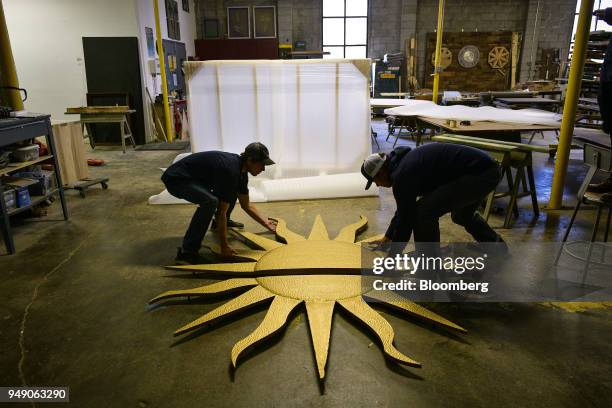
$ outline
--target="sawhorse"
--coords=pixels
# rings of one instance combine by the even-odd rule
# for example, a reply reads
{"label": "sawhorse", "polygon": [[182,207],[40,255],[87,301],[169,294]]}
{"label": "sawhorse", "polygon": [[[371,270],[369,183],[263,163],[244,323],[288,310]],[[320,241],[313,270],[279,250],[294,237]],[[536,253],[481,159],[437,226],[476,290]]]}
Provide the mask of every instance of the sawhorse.
{"label": "sawhorse", "polygon": [[[508,184],[508,191],[502,192],[497,192],[497,188],[488,195],[483,216],[488,221],[494,199],[510,197],[508,208],[502,228],[510,228],[513,214],[518,217],[517,199],[530,195],[535,219],[539,216],[539,208],[532,162],[532,155],[533,151],[549,153],[555,148],[529,145],[518,143],[501,141],[451,134],[445,134],[432,137],[434,141],[459,144],[474,147],[488,152],[500,165]],[[523,185],[523,191],[519,192],[520,183]],[[514,177],[512,172],[515,168]]]}
{"label": "sawhorse", "polygon": [[130,110],[120,113],[81,113],[80,118],[83,134],[87,129],[87,135],[92,149],[95,149],[95,143],[90,124],[109,123],[119,124],[120,128],[121,141],[123,153],[126,153],[126,145],[125,141],[127,138],[135,149],[136,146],[135,141],[127,119],[127,115],[135,112],[135,110]]}

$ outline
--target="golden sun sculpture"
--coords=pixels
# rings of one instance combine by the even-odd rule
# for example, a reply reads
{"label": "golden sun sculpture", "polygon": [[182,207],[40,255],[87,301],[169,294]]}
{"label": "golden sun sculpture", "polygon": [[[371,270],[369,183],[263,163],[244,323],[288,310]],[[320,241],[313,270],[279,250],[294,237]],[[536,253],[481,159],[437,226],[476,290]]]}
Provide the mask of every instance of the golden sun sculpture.
{"label": "golden sun sculpture", "polygon": [[393,346],[394,332],[392,326],[363,299],[368,299],[400,311],[461,332],[466,332],[463,328],[446,319],[391,291],[376,291],[362,284],[361,267],[361,243],[380,239],[380,235],[355,243],[356,235],[366,227],[367,219],[362,216],[358,222],[344,227],[335,239],[331,240],[321,217],[317,216],[309,236],[306,238],[289,230],[284,220],[279,218],[276,233],[282,243],[248,232],[234,231],[259,250],[239,251],[238,255],[249,260],[248,262],[179,266],[169,268],[241,276],[192,289],[168,291],[152,299],[150,303],[170,298],[225,293],[245,288],[249,290],[175,331],[175,335],[181,335],[235,312],[268,300],[272,300],[266,315],[260,325],[249,335],[235,344],[231,352],[233,367],[244,350],[278,331],[284,326],[291,311],[303,302],[305,305],[320,379],[324,379],[334,307],[338,304],[369,327],[380,339],[385,354],[400,363],[420,368],[420,363],[401,353]]}

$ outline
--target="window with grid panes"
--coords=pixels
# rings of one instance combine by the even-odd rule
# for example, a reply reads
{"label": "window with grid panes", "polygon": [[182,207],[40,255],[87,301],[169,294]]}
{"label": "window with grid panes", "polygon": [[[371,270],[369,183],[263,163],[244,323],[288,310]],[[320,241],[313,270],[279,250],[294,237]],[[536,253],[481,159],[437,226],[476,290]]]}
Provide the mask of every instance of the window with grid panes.
{"label": "window with grid panes", "polygon": [[323,51],[331,53],[328,55],[324,55],[324,58],[366,58],[367,54],[368,10],[368,0],[323,0],[323,19],[322,23],[323,29]]}

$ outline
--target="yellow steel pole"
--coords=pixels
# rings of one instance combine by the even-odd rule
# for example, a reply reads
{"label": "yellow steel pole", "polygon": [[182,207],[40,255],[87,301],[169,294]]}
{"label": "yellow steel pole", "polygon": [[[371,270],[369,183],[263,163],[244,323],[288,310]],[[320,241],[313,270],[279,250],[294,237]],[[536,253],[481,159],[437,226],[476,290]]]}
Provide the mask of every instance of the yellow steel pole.
{"label": "yellow steel pole", "polygon": [[167,83],[165,61],[162,38],[160,24],[159,8],[158,3],[159,0],[153,0],[154,8],[156,32],[157,50],[159,58],[160,68],[160,72],[162,83],[163,104],[164,110],[166,134],[169,142],[172,142],[174,138],[174,131],[171,120],[168,95],[168,88]]}
{"label": "yellow steel pole", "polygon": [[433,83],[433,91],[432,100],[434,103],[438,103],[438,95],[439,85],[441,66],[441,54],[442,42],[443,30],[444,10],[445,0],[439,0],[438,20],[437,25],[436,50],[435,48],[434,74]]}
{"label": "yellow steel pole", "polygon": [[[3,9],[2,0],[0,0],[0,86],[18,88],[19,86],[18,80],[7,27]],[[14,110],[19,111],[24,109],[20,91],[16,89],[7,89],[1,88],[0,92],[3,96],[2,100],[10,105]]]}
{"label": "yellow steel pole", "polygon": [[562,205],[564,185],[567,169],[578,101],[580,93],[581,81],[583,73],[594,0],[582,0],[580,9],[572,59],[567,90],[564,105],[559,142],[557,150],[555,167],[549,204],[548,209],[560,209]]}

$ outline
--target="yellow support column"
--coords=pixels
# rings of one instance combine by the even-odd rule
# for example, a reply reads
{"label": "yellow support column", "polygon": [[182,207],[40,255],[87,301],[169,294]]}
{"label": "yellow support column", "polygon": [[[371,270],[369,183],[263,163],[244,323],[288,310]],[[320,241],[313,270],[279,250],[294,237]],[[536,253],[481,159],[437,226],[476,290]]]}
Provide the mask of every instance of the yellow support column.
{"label": "yellow support column", "polygon": [[153,0],[154,8],[156,32],[157,49],[160,65],[160,74],[162,82],[163,105],[164,109],[165,123],[166,133],[168,141],[172,142],[174,138],[174,131],[172,124],[170,113],[166,72],[164,53],[163,46],[160,24],[158,0]]}
{"label": "yellow support column", "polygon": [[[19,86],[18,80],[7,27],[3,8],[2,1],[0,0],[0,86],[18,88]],[[0,89],[0,93],[3,101],[11,106],[14,110],[19,111],[24,109],[20,91],[16,89]]]}
{"label": "yellow support column", "polygon": [[567,90],[564,104],[562,121],[553,179],[552,187],[548,209],[554,210],[562,208],[563,193],[565,180],[569,158],[578,101],[585,60],[594,0],[582,0],[580,9],[572,59]]}
{"label": "yellow support column", "polygon": [[444,10],[445,0],[439,0],[438,20],[437,27],[437,33],[435,54],[434,69],[433,90],[432,101],[437,104],[438,102],[438,95],[441,66],[441,54],[442,42],[443,30]]}

